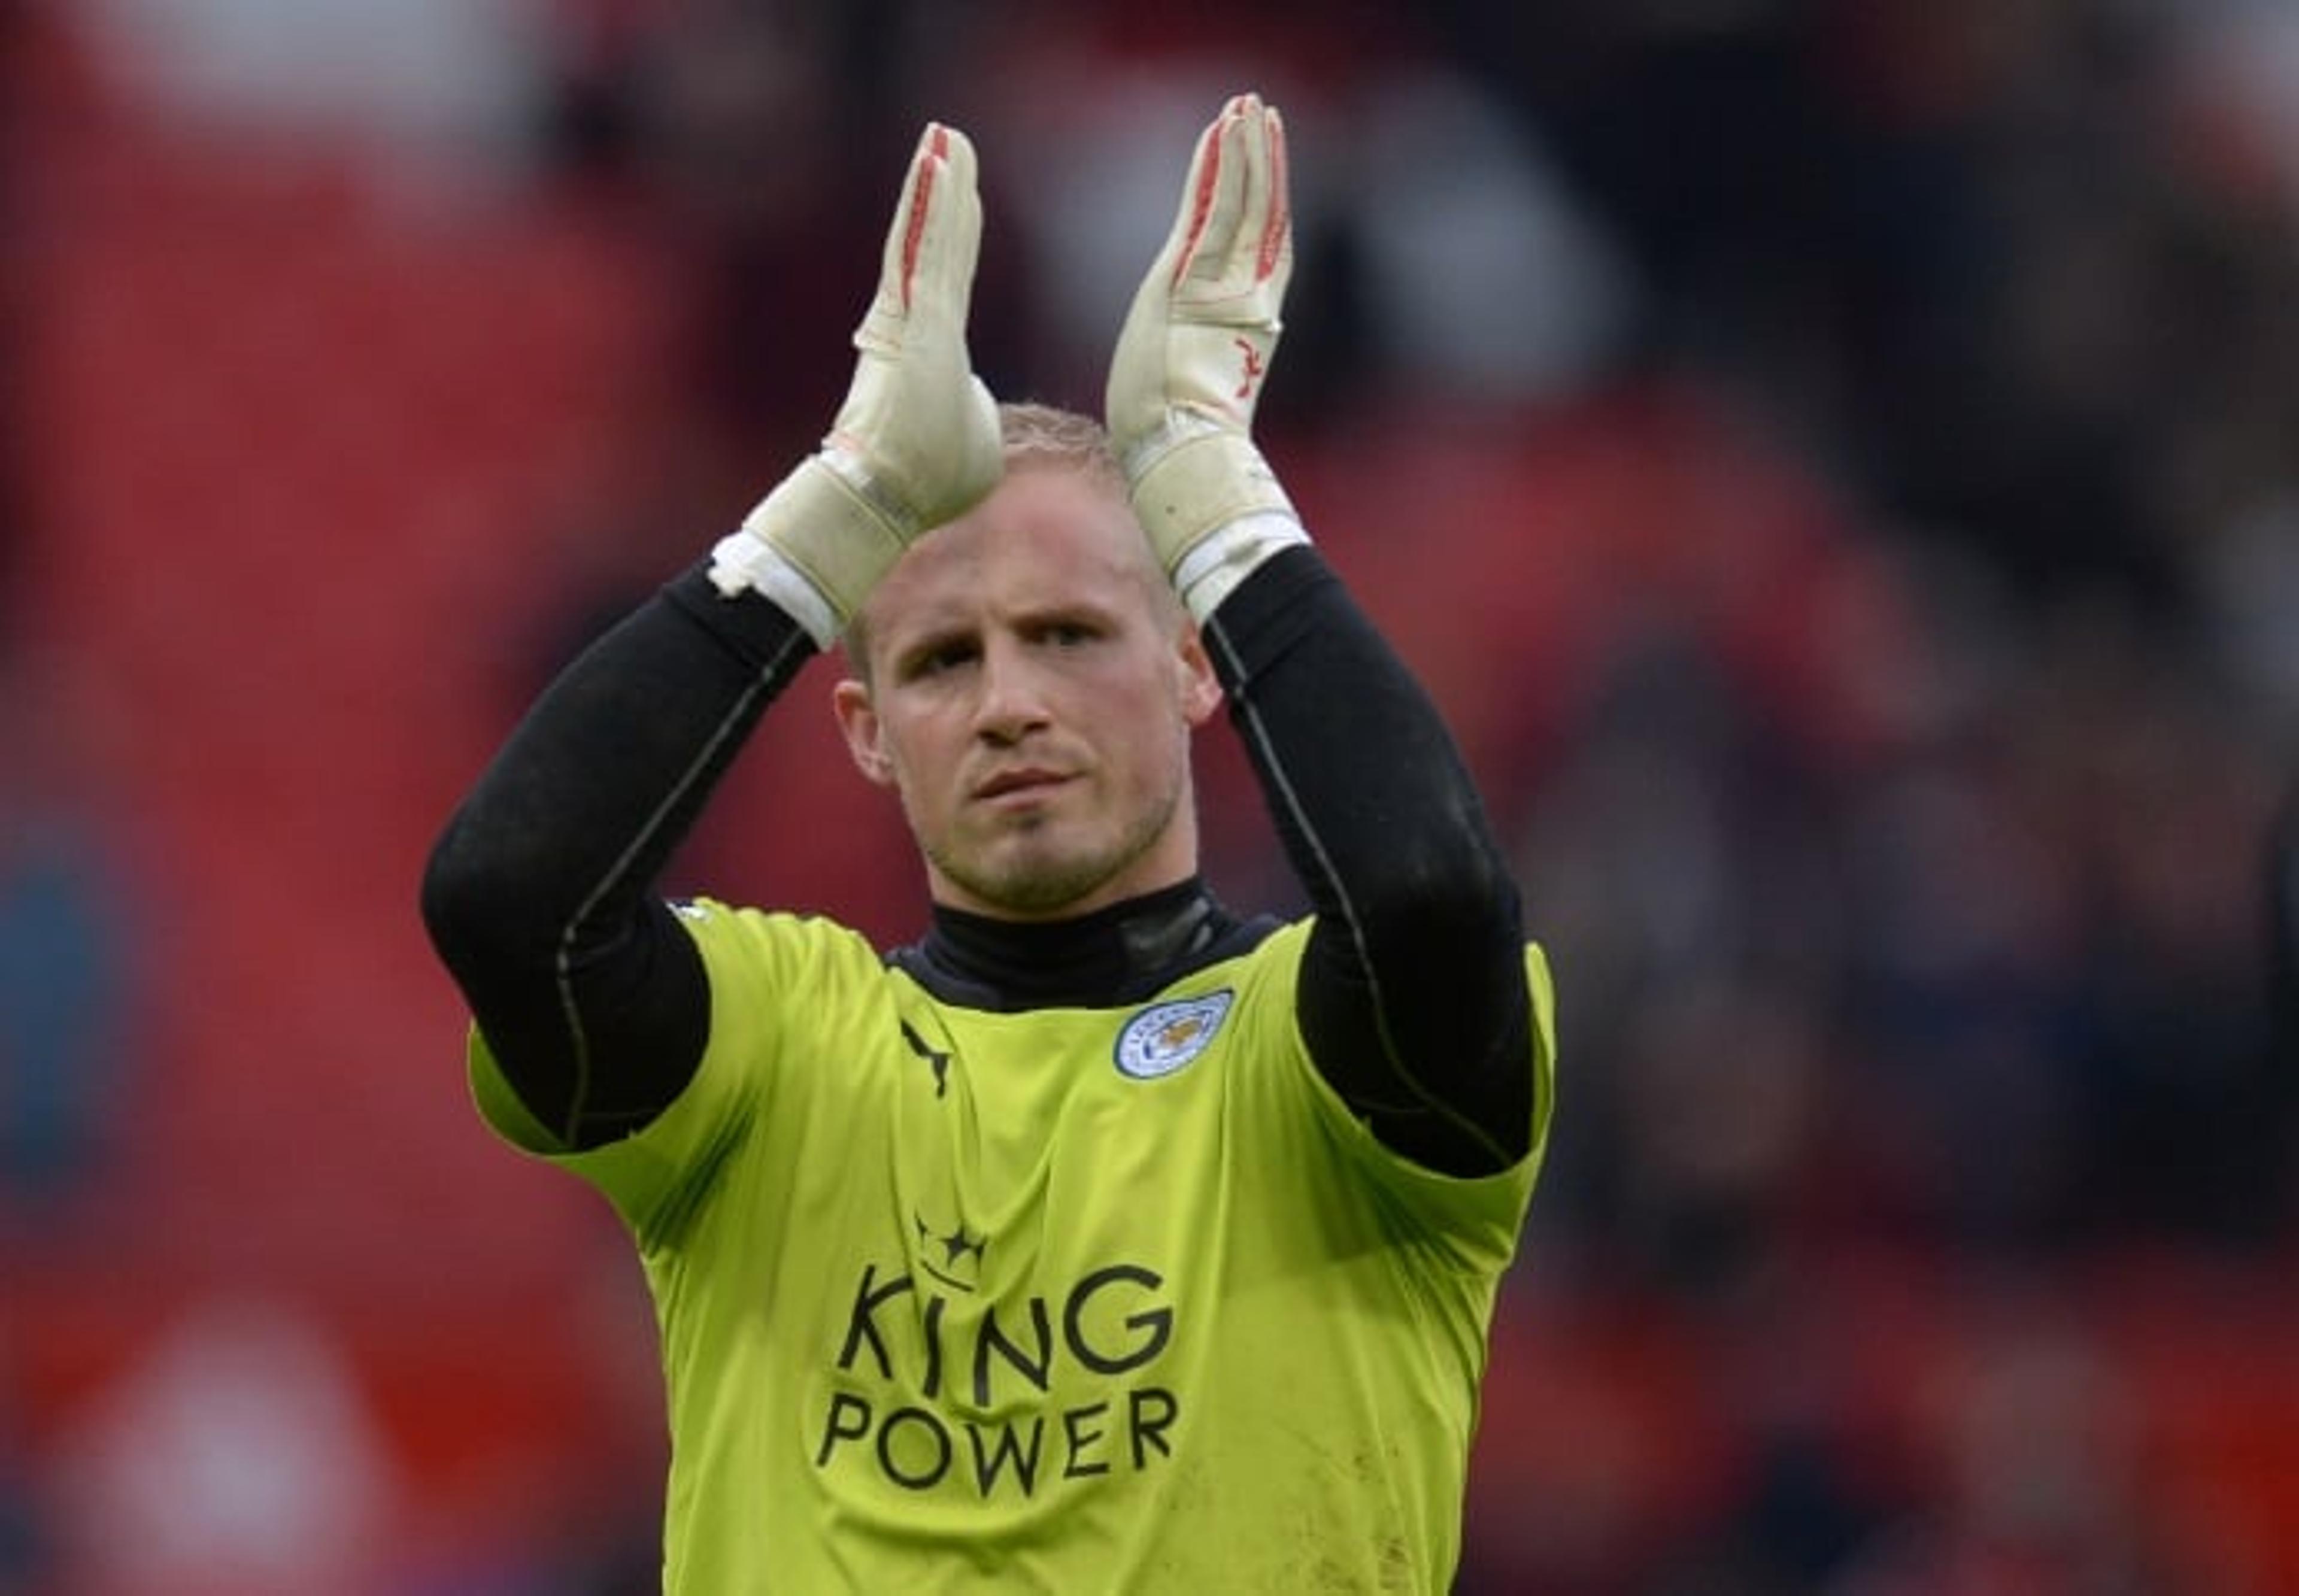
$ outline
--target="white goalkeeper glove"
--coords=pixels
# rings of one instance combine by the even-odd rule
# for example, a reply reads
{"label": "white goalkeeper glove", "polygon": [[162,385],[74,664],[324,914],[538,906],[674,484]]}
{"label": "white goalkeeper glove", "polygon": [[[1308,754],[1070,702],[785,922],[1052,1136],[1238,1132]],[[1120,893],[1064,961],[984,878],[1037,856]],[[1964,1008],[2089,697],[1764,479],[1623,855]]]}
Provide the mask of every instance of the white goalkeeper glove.
{"label": "white goalkeeper glove", "polygon": [[1107,424],[1128,478],[1133,507],[1176,590],[1194,616],[1203,620],[1249,571],[1281,549],[1308,541],[1292,505],[1249,436],[1253,414],[1281,329],[1280,312],[1293,259],[1283,127],[1278,111],[1247,94],[1231,99],[1198,143],[1174,229],[1133,301],[1115,352],[1106,394]]}
{"label": "white goalkeeper glove", "polygon": [[982,224],[975,151],[959,130],[930,122],[920,137],[885,244],[876,295],[853,339],[859,356],[849,392],[822,445],[775,488],[713,552],[710,577],[723,594],[755,589],[781,604],[827,650],[879,580],[917,537],[968,511],[993,489],[1003,471],[996,402],[971,368],[965,333]]}

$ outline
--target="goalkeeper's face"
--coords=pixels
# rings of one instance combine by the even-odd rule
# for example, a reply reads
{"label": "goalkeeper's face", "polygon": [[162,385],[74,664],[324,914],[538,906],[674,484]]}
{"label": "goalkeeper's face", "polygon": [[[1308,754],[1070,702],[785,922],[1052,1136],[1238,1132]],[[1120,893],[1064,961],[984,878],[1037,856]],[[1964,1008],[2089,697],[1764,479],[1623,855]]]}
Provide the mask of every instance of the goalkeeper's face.
{"label": "goalkeeper's face", "polygon": [[874,591],[864,611],[865,677],[839,683],[834,703],[851,750],[867,777],[898,792],[939,902],[1000,918],[1038,919],[1080,913],[1185,878],[1198,867],[1189,737],[1218,707],[1219,690],[1197,634],[1162,577],[1120,489],[1070,465],[1026,462],[1012,466],[998,488],[971,512],[919,539]]}

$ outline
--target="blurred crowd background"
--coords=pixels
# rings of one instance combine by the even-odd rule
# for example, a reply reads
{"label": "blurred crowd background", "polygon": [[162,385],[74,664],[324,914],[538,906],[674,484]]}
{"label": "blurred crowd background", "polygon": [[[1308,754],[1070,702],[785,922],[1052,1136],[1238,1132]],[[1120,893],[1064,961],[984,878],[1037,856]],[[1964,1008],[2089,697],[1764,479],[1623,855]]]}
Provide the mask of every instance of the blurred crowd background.
{"label": "blurred crowd background", "polygon": [[[974,135],[990,214],[972,348],[995,389],[1090,409],[1129,292],[1168,224],[1192,136],[1232,89],[1257,87],[1289,114],[1300,254],[1264,437],[1318,537],[1445,706],[1487,791],[1561,985],[1562,1099],[1550,1167],[1497,1322],[1460,1587],[1469,1596],[2263,1596],[2299,1590],[2298,1075],[2269,981],[2270,828],[2299,765],[2299,18],[2291,0],[0,0],[0,1592],[614,1596],[653,1588],[662,1456],[653,1350],[636,1269],[602,1203],[489,1141],[466,1101],[458,1002],[420,940],[414,890],[435,828],[542,679],[608,619],[698,555],[811,445],[837,404],[908,147],[928,116]],[[741,764],[671,885],[837,913],[890,940],[917,933],[922,889],[896,816],[850,771],[819,664]],[[1206,738],[1209,875],[1235,902],[1289,906],[1294,895],[1234,748]]]}

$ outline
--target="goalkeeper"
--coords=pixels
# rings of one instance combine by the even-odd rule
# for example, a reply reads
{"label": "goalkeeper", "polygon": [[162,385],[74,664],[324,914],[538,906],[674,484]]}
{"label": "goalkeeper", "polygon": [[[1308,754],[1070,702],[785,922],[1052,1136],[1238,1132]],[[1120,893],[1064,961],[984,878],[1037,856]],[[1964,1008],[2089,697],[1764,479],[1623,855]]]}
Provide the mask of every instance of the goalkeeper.
{"label": "goalkeeper", "polygon": [[[1173,232],[1133,299],[1109,369],[1106,424],[1036,405],[999,405],[970,371],[964,332],[981,222],[973,150],[956,129],[929,125],[909,170],[848,396],[827,437],[726,538],[577,659],[537,702],[444,829],[423,885],[427,927],[475,1016],[468,1068],[481,1111],[499,1135],[602,1192],[633,1234],[657,1308],[672,1447],[664,1580],[672,1591],[1446,1591],[1458,1556],[1465,1472],[1497,1282],[1512,1256],[1546,1135],[1551,1078],[1550,989],[1480,802],[1439,717],[1313,545],[1249,435],[1292,261],[1282,121],[1250,95],[1227,104],[1199,142]],[[860,773],[896,794],[922,853],[932,916],[920,941],[886,953],[826,919],[657,895],[652,884],[754,725],[814,654],[843,644],[833,706]],[[1225,702],[1312,911],[1298,922],[1236,915],[1199,878],[1190,740]]]}

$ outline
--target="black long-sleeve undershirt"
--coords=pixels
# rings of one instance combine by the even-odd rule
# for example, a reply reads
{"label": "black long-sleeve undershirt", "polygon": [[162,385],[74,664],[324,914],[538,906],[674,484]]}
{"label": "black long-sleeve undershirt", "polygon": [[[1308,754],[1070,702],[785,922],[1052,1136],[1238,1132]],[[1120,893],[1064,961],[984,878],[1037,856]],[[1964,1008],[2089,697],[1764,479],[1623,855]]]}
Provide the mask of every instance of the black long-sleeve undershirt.
{"label": "black long-sleeve undershirt", "polygon": [[[698,566],[676,579],[579,657],[540,698],[456,811],[434,849],[422,888],[425,924],[510,1081],[530,1110],[569,1147],[594,1146],[641,1126],[676,1097],[698,1064],[709,1032],[710,993],[698,952],[652,886],[746,736],[814,650],[784,612],[759,596],[720,597]],[[1524,1153],[1531,1139],[1532,1081],[1518,902],[1472,784],[1435,711],[1314,549],[1296,549],[1254,572],[1209,619],[1205,636],[1289,856],[1318,915],[1299,985],[1300,1023],[1316,1067],[1390,1147],[1433,1168],[1463,1175],[1498,1170]],[[926,938],[892,958],[950,1000],[1000,1008],[1048,1002],[1050,978],[1066,1002],[1124,1002],[1258,939],[1268,922],[1239,922],[1193,883],[1055,928],[984,920],[938,908]]]}
{"label": "black long-sleeve undershirt", "polygon": [[1471,777],[1439,713],[1320,555],[1305,547],[1273,558],[1213,612],[1203,633],[1289,860],[1317,914],[1299,983],[1299,1021],[1317,1068],[1387,1146],[1433,1168],[1460,1175],[1499,1170],[1528,1151],[1531,1125],[1531,1020],[1520,900]]}

